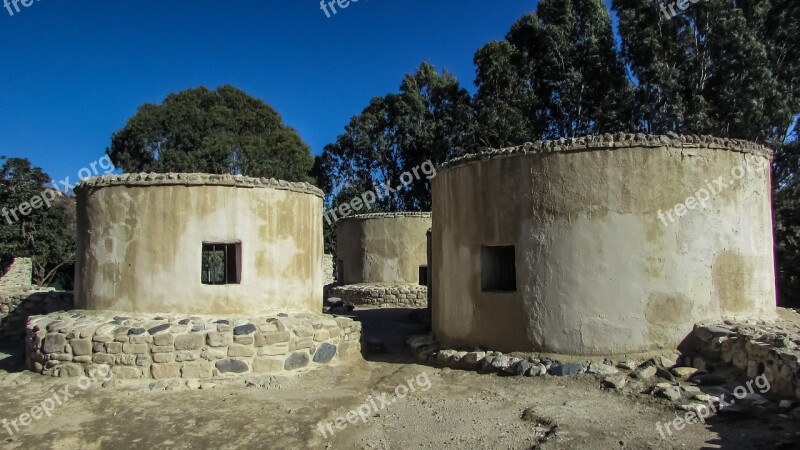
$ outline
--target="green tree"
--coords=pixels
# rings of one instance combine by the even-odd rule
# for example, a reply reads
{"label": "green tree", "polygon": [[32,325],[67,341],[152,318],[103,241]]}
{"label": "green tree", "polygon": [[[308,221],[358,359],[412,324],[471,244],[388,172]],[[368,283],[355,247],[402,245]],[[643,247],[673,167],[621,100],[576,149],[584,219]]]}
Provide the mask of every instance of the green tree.
{"label": "green tree", "polygon": [[[18,158],[3,159],[4,163],[0,171],[0,202],[4,216],[0,225],[0,257],[5,262],[15,257],[30,257],[33,261],[33,283],[42,286],[48,286],[60,269],[73,263],[75,259],[75,240],[74,211],[68,209],[73,203],[63,197],[48,185],[50,178],[40,168],[32,167],[29,160]],[[48,197],[50,205],[42,200],[36,202],[40,207],[31,209],[28,215],[24,215],[19,212],[20,205],[31,204],[31,199]]]}
{"label": "green tree", "polygon": [[[320,176],[319,185],[333,196],[348,186],[363,192],[374,189],[374,185],[388,182],[394,189],[403,173],[427,161],[437,165],[474,147],[475,119],[470,96],[451,74],[437,72],[433,66],[423,63],[416,72],[405,77],[398,93],[374,98],[362,113],[352,118],[336,142],[327,146],[317,161],[315,171]],[[429,210],[431,205],[429,180],[423,177],[378,200],[378,207],[390,211],[408,211]]]}
{"label": "green tree", "polygon": [[496,146],[519,144],[540,138],[558,138],[630,130],[633,125],[631,87],[617,51],[609,11],[602,0],[543,0],[538,3],[537,13],[526,15],[513,25],[504,43],[492,43],[476,52],[477,84],[476,104],[480,121],[479,138]]}
{"label": "green tree", "polygon": [[127,172],[198,172],[222,174],[237,174],[256,177],[271,177],[293,181],[311,181],[308,175],[313,163],[309,148],[295,130],[285,125],[277,112],[267,104],[231,86],[223,86],[213,91],[201,87],[169,95],[161,105],[144,104],[128,122],[124,128],[114,133],[108,153],[117,167]]}

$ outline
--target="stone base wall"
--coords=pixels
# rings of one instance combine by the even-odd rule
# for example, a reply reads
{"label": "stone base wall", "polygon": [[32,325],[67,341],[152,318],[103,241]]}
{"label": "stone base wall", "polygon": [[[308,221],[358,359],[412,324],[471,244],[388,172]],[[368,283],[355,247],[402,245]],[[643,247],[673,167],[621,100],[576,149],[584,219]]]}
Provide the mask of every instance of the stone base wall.
{"label": "stone base wall", "polygon": [[27,366],[34,372],[57,377],[78,377],[93,371],[109,370],[119,379],[200,379],[239,374],[272,374],[328,364],[332,361],[361,355],[361,323],[349,318],[310,313],[278,314],[252,318],[234,318],[152,315],[133,317],[114,316],[111,312],[76,311],[31,317],[27,324]]}
{"label": "stone base wall", "polygon": [[800,334],[796,327],[782,327],[780,322],[774,324],[758,323],[738,323],[727,321],[719,324],[700,324],[695,327],[691,337],[694,351],[702,357],[700,365],[705,367],[711,365],[732,365],[746,373],[747,377],[752,379],[764,373],[771,386],[771,393],[786,397],[800,398]]}
{"label": "stone base wall", "polygon": [[324,287],[335,283],[336,281],[334,270],[334,262],[333,255],[329,254],[323,254],[323,275]]}
{"label": "stone base wall", "polygon": [[47,291],[30,291],[4,295],[0,293],[0,338],[3,342],[14,341],[22,341],[26,334],[26,323],[29,316],[47,314],[57,311],[64,311],[71,310],[74,306],[74,297],[72,292],[58,292],[49,290]]}
{"label": "stone base wall", "polygon": [[328,297],[334,297],[356,305],[363,305],[389,307],[427,307],[427,287],[419,285],[411,284],[394,285],[392,284],[355,284],[353,285],[338,286],[330,289]]}
{"label": "stone base wall", "polygon": [[2,275],[0,278],[0,294],[9,294],[31,290],[32,284],[32,272],[33,264],[31,258],[16,258]]}

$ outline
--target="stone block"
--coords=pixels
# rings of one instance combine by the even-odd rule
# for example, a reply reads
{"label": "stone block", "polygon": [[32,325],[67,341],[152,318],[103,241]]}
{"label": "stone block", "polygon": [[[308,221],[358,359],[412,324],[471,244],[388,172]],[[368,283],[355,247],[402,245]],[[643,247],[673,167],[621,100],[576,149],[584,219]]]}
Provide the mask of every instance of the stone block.
{"label": "stone block", "polygon": [[282,343],[289,342],[291,335],[288,331],[278,331],[270,333],[257,333],[255,336],[255,347],[263,347]]}
{"label": "stone block", "polygon": [[115,364],[116,358],[114,355],[107,354],[101,353],[95,353],[92,357],[92,361],[96,364],[107,364],[111,365]]}
{"label": "stone block", "polygon": [[235,344],[228,347],[228,356],[233,357],[251,357],[255,355],[255,351],[253,347],[242,345]]}
{"label": "stone block", "polygon": [[254,359],[252,369],[254,373],[277,373],[283,370],[285,362],[283,357],[259,357]]}
{"label": "stone block", "polygon": [[213,347],[227,347],[233,343],[232,334],[228,332],[209,332],[206,337],[206,342],[208,346]]}
{"label": "stone block", "polygon": [[252,346],[254,344],[255,340],[253,335],[235,335],[234,338],[234,343],[237,344],[246,345],[250,345]]}
{"label": "stone block", "polygon": [[328,343],[323,343],[317,350],[314,355],[313,360],[315,363],[326,364],[332,360],[336,354],[337,350],[336,346]]}
{"label": "stone block", "polygon": [[140,344],[124,343],[123,346],[123,353],[130,354],[150,354],[150,349],[147,344]]}
{"label": "stone block", "polygon": [[61,366],[60,377],[78,377],[83,375],[84,371],[83,367],[81,365],[72,363],[66,363]]}
{"label": "stone block", "polygon": [[329,331],[324,329],[320,329],[315,332],[313,338],[314,342],[323,342],[327,340],[331,337]]}
{"label": "stone block", "polygon": [[176,363],[161,363],[159,364],[153,364],[151,367],[151,372],[152,378],[156,379],[175,378],[181,378],[181,365]]}
{"label": "stone block", "polygon": [[153,362],[157,363],[161,363],[174,362],[175,360],[175,354],[173,353],[155,353],[157,354],[153,354]]}
{"label": "stone block", "polygon": [[92,352],[92,344],[91,340],[87,339],[74,339],[70,341],[70,343],[74,355],[79,356],[90,355]]}
{"label": "stone block", "polygon": [[150,351],[154,354],[159,353],[173,353],[175,350],[173,346],[169,345],[167,346],[152,346]]}
{"label": "stone block", "polygon": [[277,344],[266,347],[259,348],[258,355],[261,356],[274,356],[285,355],[289,352],[289,348],[288,344]]}
{"label": "stone block", "polygon": [[203,347],[205,343],[205,336],[202,334],[185,334],[183,335],[179,335],[175,337],[174,342],[175,350],[195,350],[199,349]]}
{"label": "stone block", "polygon": [[66,336],[62,334],[47,334],[44,340],[42,351],[46,354],[55,353],[62,353],[66,348],[67,343]]}
{"label": "stone block", "polygon": [[123,348],[123,344],[118,342],[109,342],[104,344],[106,353],[113,354],[118,354],[122,352]]}
{"label": "stone block", "polygon": [[157,335],[153,336],[153,341],[154,345],[159,346],[168,346],[172,347],[174,345],[175,339],[174,335],[167,333],[162,333]]}
{"label": "stone block", "polygon": [[142,378],[142,369],[137,367],[125,366],[112,366],[112,371],[114,378],[123,379],[138,379]]}
{"label": "stone block", "polygon": [[224,348],[205,348],[201,353],[201,357],[206,360],[211,361],[215,361],[221,359],[227,358],[227,350]]}
{"label": "stone block", "polygon": [[181,372],[182,378],[198,379],[211,378],[213,366],[208,362],[202,361],[200,362],[187,362],[182,365]]}
{"label": "stone block", "polygon": [[284,364],[284,370],[296,370],[308,366],[310,359],[308,352],[303,351],[299,351],[291,354],[286,360]]}
{"label": "stone block", "polygon": [[178,351],[175,355],[175,360],[178,362],[195,361],[200,360],[201,352],[197,351]]}
{"label": "stone block", "polygon": [[249,365],[246,361],[234,359],[225,359],[216,362],[215,366],[220,373],[223,374],[229,373],[238,374],[247,373],[250,369]]}

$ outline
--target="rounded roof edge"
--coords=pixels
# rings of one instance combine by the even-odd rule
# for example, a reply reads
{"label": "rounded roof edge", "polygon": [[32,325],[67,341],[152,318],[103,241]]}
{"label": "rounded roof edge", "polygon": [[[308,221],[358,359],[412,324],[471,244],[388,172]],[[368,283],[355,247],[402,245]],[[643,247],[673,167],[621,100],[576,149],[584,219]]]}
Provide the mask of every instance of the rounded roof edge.
{"label": "rounded roof edge", "polygon": [[130,174],[108,175],[83,179],[73,189],[77,191],[86,189],[119,186],[137,187],[156,186],[224,186],[244,188],[270,188],[312,194],[324,199],[324,194],[322,190],[308,183],[302,182],[292,182],[270,178],[257,178],[226,174],[176,173],[132,173]]}
{"label": "rounded roof edge", "polygon": [[432,218],[432,212],[389,212],[387,213],[377,213],[361,214],[342,218],[341,220],[346,220],[350,219],[357,220],[376,219],[383,218],[409,217]]}
{"label": "rounded roof edge", "polygon": [[733,151],[771,158],[773,151],[764,145],[744,140],[717,137],[705,135],[682,135],[671,133],[664,135],[648,135],[641,133],[633,134],[629,133],[601,134],[575,138],[529,142],[522,145],[498,149],[490,149],[457,157],[450,160],[441,165],[440,169],[445,169],[460,166],[471,162],[522,155],[543,154],[561,152],[579,152],[636,148],[655,148],[668,147],[684,149],[697,149],[701,148]]}

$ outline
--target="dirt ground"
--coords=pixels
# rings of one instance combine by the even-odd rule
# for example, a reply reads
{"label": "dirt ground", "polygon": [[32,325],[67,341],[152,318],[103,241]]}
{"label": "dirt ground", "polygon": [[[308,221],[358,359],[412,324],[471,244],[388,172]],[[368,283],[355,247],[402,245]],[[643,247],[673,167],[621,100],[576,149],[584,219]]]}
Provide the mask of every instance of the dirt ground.
{"label": "dirt ground", "polygon": [[[127,381],[118,386],[104,388],[96,384],[83,391],[74,380],[48,378],[21,370],[21,356],[13,349],[0,354],[0,420],[13,420],[67,385],[76,396],[55,407],[50,418],[45,415],[12,435],[0,427],[0,445],[5,449],[131,449],[154,448],[203,449],[319,448],[342,449],[478,448],[505,449],[622,449],[695,449],[704,448],[745,449],[800,448],[800,422],[776,407],[710,418],[706,424],[693,424],[663,439],[655,425],[685,414],[664,400],[633,392],[601,390],[599,378],[588,374],[572,377],[506,377],[416,365],[403,345],[404,337],[423,331],[420,325],[408,320],[409,309],[364,310],[353,314],[364,322],[365,336],[384,340],[387,352],[365,355],[366,361],[333,364],[328,370],[314,370],[290,376],[237,378],[203,383],[203,389],[191,389],[183,385],[171,391],[147,381]],[[394,394],[397,386],[410,384],[413,379],[414,391],[384,407],[378,399],[382,393]],[[332,422],[363,405],[362,412],[374,404],[365,423],[351,413],[351,423],[339,431]],[[330,422],[334,435],[323,425],[324,437],[318,424]]]}

